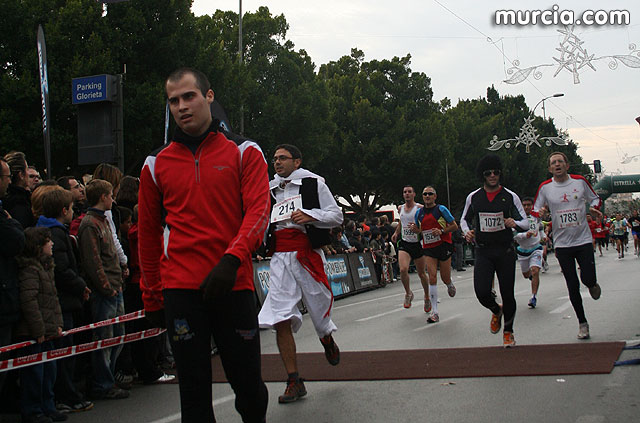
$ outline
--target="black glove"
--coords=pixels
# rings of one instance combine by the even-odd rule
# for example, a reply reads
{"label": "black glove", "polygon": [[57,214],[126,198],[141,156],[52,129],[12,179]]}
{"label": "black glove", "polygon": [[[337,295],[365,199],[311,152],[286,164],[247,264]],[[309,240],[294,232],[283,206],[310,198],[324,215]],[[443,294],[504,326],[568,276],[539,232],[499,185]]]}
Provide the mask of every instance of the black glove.
{"label": "black glove", "polygon": [[160,309],[155,311],[145,311],[145,316],[152,326],[158,328],[166,329],[166,321],[165,316],[164,309]]}
{"label": "black glove", "polygon": [[214,268],[208,274],[200,285],[205,302],[212,303],[216,300],[222,298],[230,292],[234,286],[236,279],[237,270],[241,263],[239,259],[233,255],[229,254],[225,254]]}

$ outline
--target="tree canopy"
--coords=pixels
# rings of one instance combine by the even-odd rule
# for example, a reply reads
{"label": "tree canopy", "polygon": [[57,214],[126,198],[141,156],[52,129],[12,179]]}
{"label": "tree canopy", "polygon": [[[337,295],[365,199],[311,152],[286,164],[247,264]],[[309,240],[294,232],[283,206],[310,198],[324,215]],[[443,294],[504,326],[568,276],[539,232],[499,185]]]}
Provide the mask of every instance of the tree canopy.
{"label": "tree canopy", "polygon": [[[4,16],[0,34],[0,143],[3,154],[11,150],[25,151],[29,162],[41,168],[44,162],[36,42],[37,24],[43,25],[47,43],[50,98],[53,175],[90,171],[94,166],[77,166],[77,107],[71,104],[71,79],[82,76],[125,73],[124,85],[125,172],[137,175],[146,155],[163,143],[165,99],[164,84],[166,76],[180,65],[201,69],[209,78],[217,99],[224,107],[237,133],[243,120],[244,134],[258,141],[268,158],[280,143],[296,144],[304,154],[303,166],[324,176],[346,210],[369,214],[385,204],[402,202],[402,187],[410,183],[418,190],[429,184],[437,188],[440,202],[447,204],[447,169],[451,209],[460,211],[467,193],[479,186],[474,165],[485,153],[494,134],[501,139],[515,137],[531,112],[522,96],[501,96],[494,87],[488,87],[486,98],[460,100],[454,107],[447,98],[435,102],[429,76],[411,69],[411,56],[366,61],[365,52],[354,48],[349,55],[317,66],[304,49],[297,49],[287,37],[288,24],[284,15],[272,15],[267,6],[243,15],[243,61],[239,61],[238,14],[229,10],[196,17],[190,10],[191,0],[141,0],[111,4],[105,8],[93,0],[0,0]],[[498,150],[505,167],[505,185],[521,195],[533,195],[540,181],[548,177],[545,159],[554,147],[532,148],[531,154],[515,148]],[[573,172],[589,175],[590,171],[578,155],[576,143],[559,148],[569,156]],[[552,119],[535,118],[533,124],[540,136],[555,136],[559,133]]]}

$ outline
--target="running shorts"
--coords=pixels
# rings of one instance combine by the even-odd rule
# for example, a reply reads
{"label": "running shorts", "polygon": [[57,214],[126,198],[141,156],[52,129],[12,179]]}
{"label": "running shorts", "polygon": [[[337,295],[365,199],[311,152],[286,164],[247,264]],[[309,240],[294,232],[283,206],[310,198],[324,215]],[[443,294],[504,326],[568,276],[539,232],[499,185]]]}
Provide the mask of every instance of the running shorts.
{"label": "running shorts", "polygon": [[439,245],[431,248],[423,248],[423,252],[424,256],[431,257],[443,262],[448,260],[451,258],[453,251],[453,245],[450,243],[444,242]]}
{"label": "running shorts", "polygon": [[520,264],[521,270],[523,274],[528,272],[532,267],[542,268],[543,254],[543,249],[539,249],[534,251],[529,255],[525,256],[518,253],[518,260]]}
{"label": "running shorts", "polygon": [[421,258],[423,254],[421,246],[419,242],[407,242],[403,240],[400,240],[398,250],[407,252],[411,258],[415,260]]}

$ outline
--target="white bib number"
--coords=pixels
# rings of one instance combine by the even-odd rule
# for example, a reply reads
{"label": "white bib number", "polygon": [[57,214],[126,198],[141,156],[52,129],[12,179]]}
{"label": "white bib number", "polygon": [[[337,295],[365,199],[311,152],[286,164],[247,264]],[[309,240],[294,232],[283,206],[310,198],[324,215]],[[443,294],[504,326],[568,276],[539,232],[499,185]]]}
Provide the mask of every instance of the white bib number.
{"label": "white bib number", "polygon": [[288,198],[280,202],[275,204],[272,210],[270,222],[274,223],[291,219],[291,216],[293,212],[302,208],[302,203],[301,196],[299,193],[298,195]]}
{"label": "white bib number", "polygon": [[480,227],[481,232],[497,232],[505,229],[504,219],[503,212],[489,213],[484,213],[479,213]]}
{"label": "white bib number", "polygon": [[410,229],[403,226],[402,231],[402,235],[403,233],[402,239],[407,242],[416,242],[418,241],[417,234]]}
{"label": "white bib number", "polygon": [[559,210],[557,213],[557,219],[559,223],[559,228],[565,228],[578,226],[579,222],[579,209],[567,209],[563,210]]}
{"label": "white bib number", "polygon": [[434,229],[430,229],[422,232],[423,240],[424,244],[431,244],[440,241],[441,239],[440,235],[435,235],[434,233]]}

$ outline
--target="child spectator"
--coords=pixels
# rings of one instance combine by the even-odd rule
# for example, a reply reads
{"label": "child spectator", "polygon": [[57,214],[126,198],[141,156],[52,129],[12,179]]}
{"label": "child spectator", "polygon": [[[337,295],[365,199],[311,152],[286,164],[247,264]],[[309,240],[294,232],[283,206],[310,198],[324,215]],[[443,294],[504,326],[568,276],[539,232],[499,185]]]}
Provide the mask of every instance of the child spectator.
{"label": "child spectator", "polygon": [[[18,341],[36,339],[36,343],[21,349],[24,355],[35,354],[53,349],[53,343],[49,338],[62,335],[62,316],[54,281],[54,265],[52,255],[53,242],[49,228],[36,228],[32,227],[25,230],[25,249],[18,258],[20,287],[20,303],[22,311],[22,317],[16,329],[15,335]],[[23,422],[36,423],[67,420],[67,416],[57,411],[55,406],[53,389],[56,378],[56,361],[51,361],[20,369],[21,401],[20,406]]]}
{"label": "child spectator", "polygon": [[[79,245],[82,267],[87,278],[87,282],[92,291],[90,300],[92,319],[96,322],[117,317],[124,314],[122,286],[123,269],[120,264],[110,226],[104,212],[111,209],[113,202],[113,188],[109,182],[95,178],[85,187],[89,208],[79,227]],[[90,394],[94,399],[120,399],[129,397],[129,391],[115,387],[114,373],[116,361],[121,349],[120,345],[92,353],[93,378]],[[94,339],[104,339],[125,334],[123,324],[120,323],[99,328],[94,330]]]}
{"label": "child spectator", "polygon": [[[91,291],[87,286],[84,280],[79,274],[77,263],[69,233],[68,226],[73,218],[73,197],[72,193],[56,185],[57,189],[51,190],[44,193],[41,200],[43,213],[38,219],[37,227],[46,227],[50,229],[52,239],[54,243],[53,252],[55,284],[58,294],[63,322],[63,331],[75,328],[74,313],[83,312],[83,302],[88,300]],[[83,400],[82,394],[78,392],[74,383],[75,357],[69,357],[57,361],[57,379],[55,389],[57,409],[62,412],[86,411],[93,407],[93,402]],[[68,335],[55,341],[57,349],[74,345],[73,335]]]}
{"label": "child spectator", "polygon": [[42,199],[44,194],[50,191],[54,190],[58,190],[63,189],[54,182],[50,181],[44,181],[33,190],[31,196],[31,207],[32,213],[37,222],[38,217],[43,214]]}
{"label": "child spectator", "polygon": [[118,195],[122,178],[122,172],[116,167],[107,163],[100,163],[94,171],[93,179],[101,179],[109,182],[112,186],[113,191],[112,202],[112,208],[108,210],[105,210],[105,215],[110,226],[117,254],[119,258],[121,266],[123,267],[123,277],[126,278],[129,271],[127,265],[128,259],[121,245],[118,237],[120,233],[119,230],[120,220],[119,211],[116,200],[114,201]]}

